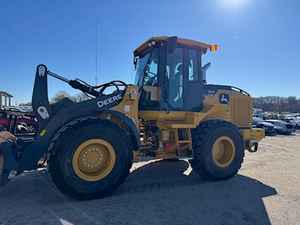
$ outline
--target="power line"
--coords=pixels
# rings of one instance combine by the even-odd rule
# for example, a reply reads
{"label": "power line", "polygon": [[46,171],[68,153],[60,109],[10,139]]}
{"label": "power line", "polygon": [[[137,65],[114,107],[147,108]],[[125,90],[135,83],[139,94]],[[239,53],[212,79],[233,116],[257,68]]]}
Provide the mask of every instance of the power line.
{"label": "power line", "polygon": [[96,20],[96,68],[95,81],[95,85],[99,84],[98,83],[98,23]]}

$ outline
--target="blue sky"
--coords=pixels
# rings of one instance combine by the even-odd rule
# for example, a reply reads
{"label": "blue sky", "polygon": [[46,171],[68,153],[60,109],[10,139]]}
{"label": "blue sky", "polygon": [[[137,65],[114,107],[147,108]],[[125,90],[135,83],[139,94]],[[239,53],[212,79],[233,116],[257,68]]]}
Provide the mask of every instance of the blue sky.
{"label": "blue sky", "polygon": [[[172,35],[219,44],[221,48],[218,53],[208,53],[205,60],[213,63],[207,74],[209,83],[228,84],[240,87],[248,91],[254,96],[267,96],[271,95],[290,96],[300,96],[300,75],[299,71],[300,61],[300,29],[300,1],[294,0],[180,0],[155,0],[151,1],[135,0],[120,1],[112,0],[91,1],[27,0],[9,1],[0,2],[0,89],[12,93],[18,103],[30,101],[35,71],[35,66],[40,63],[47,64],[51,71],[63,74],[70,78],[78,77],[89,82],[95,82],[96,66],[96,28],[98,23],[99,83],[115,79],[119,79],[129,82],[133,82],[134,76],[132,61],[132,51],[142,42],[152,36],[161,35]],[[49,93],[51,97],[57,91],[64,90],[72,94],[76,93],[61,82],[51,80],[49,86]]]}

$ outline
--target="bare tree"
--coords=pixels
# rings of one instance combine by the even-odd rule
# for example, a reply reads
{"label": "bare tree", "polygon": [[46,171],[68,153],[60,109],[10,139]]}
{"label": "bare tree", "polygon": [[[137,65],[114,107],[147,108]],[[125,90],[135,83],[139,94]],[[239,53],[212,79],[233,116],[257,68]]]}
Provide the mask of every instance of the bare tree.
{"label": "bare tree", "polygon": [[81,94],[76,94],[78,95],[74,96],[75,101],[78,102],[86,101],[86,100],[90,99],[90,97],[83,93],[79,93]]}
{"label": "bare tree", "polygon": [[300,99],[296,97],[292,96],[288,97],[268,96],[269,97],[264,97],[254,98],[254,107],[263,109],[264,111],[277,112],[300,112]]}
{"label": "bare tree", "polygon": [[73,98],[71,95],[64,91],[60,91],[58,92],[57,92],[51,100],[51,103],[55,103],[65,98],[69,98],[70,100],[74,100],[74,96]]}

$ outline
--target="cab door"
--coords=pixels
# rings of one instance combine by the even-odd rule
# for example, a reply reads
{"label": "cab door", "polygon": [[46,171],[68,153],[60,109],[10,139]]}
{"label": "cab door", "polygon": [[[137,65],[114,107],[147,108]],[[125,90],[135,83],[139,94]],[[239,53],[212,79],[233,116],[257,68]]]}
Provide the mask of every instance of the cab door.
{"label": "cab door", "polygon": [[203,106],[204,87],[204,83],[202,78],[201,65],[201,50],[197,49],[189,48],[181,45],[177,45],[172,51],[166,51],[166,59],[164,71],[165,71],[162,84],[162,89],[165,90],[162,100],[168,104],[168,110],[173,111],[191,111],[198,112],[202,110]]}
{"label": "cab door", "polygon": [[141,77],[139,86],[142,87],[141,92],[139,103],[139,110],[143,111],[144,110],[159,110],[160,106],[160,98],[159,77],[159,58],[160,50],[158,47],[154,47],[151,51],[144,56],[146,60],[146,63],[144,69],[143,67],[142,75]]}
{"label": "cab door", "polygon": [[204,87],[201,70],[201,52],[198,50],[190,48],[186,48],[184,54],[184,73],[183,88],[184,110],[187,111],[191,111],[198,112],[202,110],[203,106]]}
{"label": "cab door", "polygon": [[184,111],[184,55],[184,48],[180,46],[178,46],[172,51],[166,51],[165,75],[163,89],[166,90],[166,94],[164,99],[163,99],[168,105],[169,110],[172,111]]}

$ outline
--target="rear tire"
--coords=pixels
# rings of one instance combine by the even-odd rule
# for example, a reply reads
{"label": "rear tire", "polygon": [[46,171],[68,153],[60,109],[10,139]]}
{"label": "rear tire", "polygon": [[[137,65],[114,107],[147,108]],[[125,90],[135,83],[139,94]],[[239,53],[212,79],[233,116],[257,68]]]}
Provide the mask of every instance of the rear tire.
{"label": "rear tire", "polygon": [[192,130],[193,152],[193,159],[191,164],[194,171],[204,178],[214,180],[225,179],[236,175],[242,164],[244,156],[244,142],[238,128],[234,124],[220,120],[209,120],[202,123],[196,128]]}
{"label": "rear tire", "polygon": [[[50,173],[53,181],[59,190],[63,193],[73,198],[85,200],[86,199],[100,198],[111,194],[118,186],[124,182],[128,175],[132,164],[133,152],[129,147],[127,135],[116,125],[108,121],[94,121],[94,124],[88,123],[82,124],[75,129],[68,130],[61,136],[55,149],[55,154],[50,158],[49,167]],[[100,143],[100,148],[101,152],[93,152],[95,146]],[[88,145],[86,149],[83,146]],[[102,147],[101,143],[105,144]]]}

